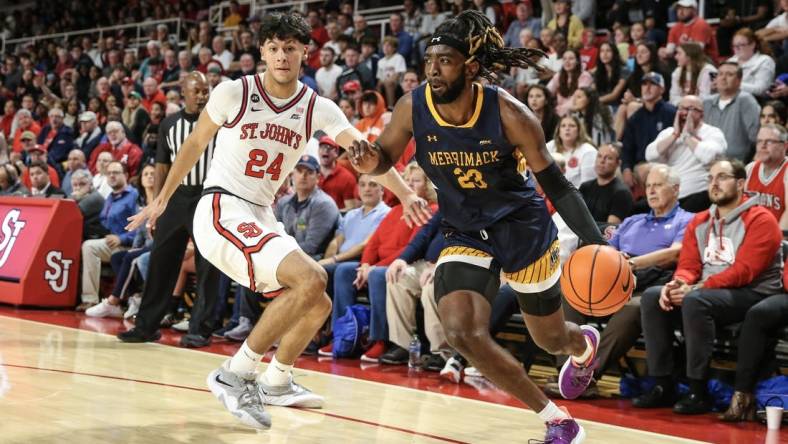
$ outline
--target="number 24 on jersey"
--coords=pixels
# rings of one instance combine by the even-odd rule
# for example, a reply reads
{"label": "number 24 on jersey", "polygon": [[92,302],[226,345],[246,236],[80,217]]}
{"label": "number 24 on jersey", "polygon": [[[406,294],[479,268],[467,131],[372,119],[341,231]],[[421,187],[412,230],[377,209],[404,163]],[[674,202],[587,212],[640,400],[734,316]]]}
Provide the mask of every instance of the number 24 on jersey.
{"label": "number 24 on jersey", "polygon": [[247,176],[264,179],[267,174],[271,180],[275,181],[279,179],[281,172],[281,166],[284,159],[284,154],[280,153],[268,164],[269,157],[267,151],[260,149],[252,149],[249,153],[249,160],[246,165],[245,174]]}

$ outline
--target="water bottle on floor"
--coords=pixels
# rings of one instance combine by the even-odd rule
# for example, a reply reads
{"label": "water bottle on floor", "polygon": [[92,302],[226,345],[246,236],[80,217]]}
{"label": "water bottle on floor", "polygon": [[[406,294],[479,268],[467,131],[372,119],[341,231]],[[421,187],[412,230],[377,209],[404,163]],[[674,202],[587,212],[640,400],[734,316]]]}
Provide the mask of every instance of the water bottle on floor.
{"label": "water bottle on floor", "polygon": [[418,334],[414,331],[413,336],[408,348],[409,354],[409,358],[408,365],[410,369],[419,369],[421,365],[421,343],[419,339]]}

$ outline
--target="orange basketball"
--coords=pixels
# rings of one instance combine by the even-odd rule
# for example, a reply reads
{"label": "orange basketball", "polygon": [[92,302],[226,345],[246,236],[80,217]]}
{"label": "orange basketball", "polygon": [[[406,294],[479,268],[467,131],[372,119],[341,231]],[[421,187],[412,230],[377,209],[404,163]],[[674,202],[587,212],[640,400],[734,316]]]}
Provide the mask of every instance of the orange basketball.
{"label": "orange basketball", "polygon": [[586,315],[600,317],[610,315],[616,312],[629,301],[634,290],[635,280],[628,261],[615,249],[609,246],[590,245],[581,248],[573,253],[563,267],[561,278],[561,287],[565,298],[572,307]]}

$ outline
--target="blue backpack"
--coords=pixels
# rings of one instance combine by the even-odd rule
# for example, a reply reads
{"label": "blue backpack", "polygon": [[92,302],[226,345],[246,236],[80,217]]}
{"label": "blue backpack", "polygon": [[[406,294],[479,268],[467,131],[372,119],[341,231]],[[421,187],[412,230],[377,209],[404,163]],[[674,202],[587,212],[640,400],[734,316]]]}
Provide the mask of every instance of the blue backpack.
{"label": "blue backpack", "polygon": [[369,333],[370,319],[370,308],[365,305],[358,304],[347,307],[345,313],[335,321],[333,328],[333,342],[332,353],[334,358],[354,358],[359,357],[367,345]]}

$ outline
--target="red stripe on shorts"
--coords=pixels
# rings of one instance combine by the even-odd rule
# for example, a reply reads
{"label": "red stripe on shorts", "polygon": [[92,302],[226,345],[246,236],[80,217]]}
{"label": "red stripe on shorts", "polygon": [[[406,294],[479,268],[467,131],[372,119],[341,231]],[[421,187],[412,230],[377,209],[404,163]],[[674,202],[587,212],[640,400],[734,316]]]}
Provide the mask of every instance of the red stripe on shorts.
{"label": "red stripe on shorts", "polygon": [[280,294],[286,289],[282,288],[281,289],[270,292],[263,292],[263,296],[266,298],[272,299],[280,295]]}
{"label": "red stripe on shorts", "polygon": [[[221,212],[221,208],[220,203],[221,193],[215,193],[213,196],[212,206],[213,210],[213,223],[214,227],[220,235],[228,240],[241,251],[245,258],[247,263],[247,272],[250,282],[249,287],[252,291],[256,291],[256,285],[254,275],[253,261],[251,255],[260,251],[270,240],[280,236],[275,233],[269,233],[259,240],[255,245],[247,246],[230,231],[226,229],[220,224]],[[276,292],[271,292],[276,294],[267,297],[274,297],[279,294]],[[277,291],[281,293],[282,290]]]}

